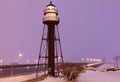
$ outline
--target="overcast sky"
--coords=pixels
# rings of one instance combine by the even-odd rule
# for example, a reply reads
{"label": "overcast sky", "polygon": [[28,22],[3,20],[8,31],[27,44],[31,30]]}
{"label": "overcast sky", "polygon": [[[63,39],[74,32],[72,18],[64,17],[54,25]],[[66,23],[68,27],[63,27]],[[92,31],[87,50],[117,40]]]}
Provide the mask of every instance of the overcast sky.
{"label": "overcast sky", "polygon": [[[16,60],[17,59],[19,63],[24,63],[27,61],[25,60],[30,60],[30,63],[34,63],[38,56],[40,45],[42,33],[43,26],[42,22],[44,10],[47,4],[51,1],[54,3],[59,11],[59,16],[60,20],[59,29],[60,33],[63,52],[64,60],[67,61],[79,61],[83,57],[88,58],[86,57],[93,58],[101,58],[105,57],[109,62],[116,54],[120,55],[120,0],[0,0],[0,59],[3,59],[5,65],[6,64],[11,64],[9,63]],[[16,55],[20,53],[24,54],[23,55],[23,57],[19,58]]]}

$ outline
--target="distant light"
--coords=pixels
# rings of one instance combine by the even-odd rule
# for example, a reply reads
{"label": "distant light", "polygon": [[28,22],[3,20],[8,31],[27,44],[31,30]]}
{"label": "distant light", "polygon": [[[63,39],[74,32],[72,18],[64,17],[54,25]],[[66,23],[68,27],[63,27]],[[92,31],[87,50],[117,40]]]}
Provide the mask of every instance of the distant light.
{"label": "distant light", "polygon": [[1,67],[0,69],[1,73],[3,70]]}
{"label": "distant light", "polygon": [[84,58],[81,58],[82,61],[84,61]]}
{"label": "distant light", "polygon": [[28,66],[25,68],[29,69],[31,67]]}
{"label": "distant light", "polygon": [[45,65],[42,66],[45,67]]}
{"label": "distant light", "polygon": [[36,65],[35,67],[37,68],[39,66]]}
{"label": "distant light", "polygon": [[21,53],[19,53],[18,56],[21,57],[24,55]]}
{"label": "distant light", "polygon": [[27,63],[31,62],[29,61],[31,60],[27,60]]}
{"label": "distant light", "polygon": [[58,56],[59,61],[61,58],[61,56]]}
{"label": "distant light", "polygon": [[101,62],[103,60],[99,59],[93,59],[94,62]]}
{"label": "distant light", "polygon": [[90,59],[91,63],[93,60],[91,57]]}
{"label": "distant light", "polygon": [[38,61],[39,60],[35,60],[36,64]]}
{"label": "distant light", "polygon": [[3,63],[3,60],[1,58],[0,63]]}
{"label": "distant light", "polygon": [[87,61],[89,61],[89,58],[87,58]]}

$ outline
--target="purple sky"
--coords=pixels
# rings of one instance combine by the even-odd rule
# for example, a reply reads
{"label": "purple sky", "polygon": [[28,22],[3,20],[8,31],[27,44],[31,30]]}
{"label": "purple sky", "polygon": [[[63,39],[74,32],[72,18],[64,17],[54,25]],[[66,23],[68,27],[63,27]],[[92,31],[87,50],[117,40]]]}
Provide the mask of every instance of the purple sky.
{"label": "purple sky", "polygon": [[[56,6],[59,11],[59,16],[60,20],[59,29],[60,33],[63,52],[65,62],[66,61],[80,61],[81,57],[100,58],[106,57],[106,58],[109,62],[115,55],[120,54],[120,4],[120,0],[68,0],[17,0],[0,0],[0,59],[4,59],[4,64],[8,64],[12,61],[16,59],[21,63],[25,63],[28,58],[30,61],[30,63],[34,63],[36,59],[38,56],[39,48],[41,40],[41,37],[43,26],[42,22],[43,14],[44,9],[49,2],[52,1]],[[18,53],[22,53],[24,57],[20,58],[15,57]]]}

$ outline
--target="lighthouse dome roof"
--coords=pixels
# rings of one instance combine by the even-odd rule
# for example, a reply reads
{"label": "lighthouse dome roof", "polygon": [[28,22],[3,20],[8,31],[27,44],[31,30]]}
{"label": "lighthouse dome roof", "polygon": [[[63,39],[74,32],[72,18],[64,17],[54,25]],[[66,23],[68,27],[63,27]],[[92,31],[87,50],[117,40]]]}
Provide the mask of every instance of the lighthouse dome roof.
{"label": "lighthouse dome roof", "polygon": [[49,2],[51,3],[46,6],[52,6],[56,7],[52,2],[52,1]]}

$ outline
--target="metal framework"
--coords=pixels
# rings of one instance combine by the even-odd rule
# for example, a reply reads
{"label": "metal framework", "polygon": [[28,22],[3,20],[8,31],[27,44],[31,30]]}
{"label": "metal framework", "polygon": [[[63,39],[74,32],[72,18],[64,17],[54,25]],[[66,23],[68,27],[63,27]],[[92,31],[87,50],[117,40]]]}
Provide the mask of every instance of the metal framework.
{"label": "metal framework", "polygon": [[[64,68],[63,60],[62,49],[60,39],[59,31],[58,26],[59,25],[55,25],[54,30],[55,28],[54,32],[55,30],[54,37],[54,68],[53,66],[54,72],[52,73],[55,73],[51,76],[59,77],[61,74],[62,72],[63,74]],[[48,35],[49,37],[48,28],[49,28],[48,25],[46,25],[44,24],[42,36],[42,40],[41,41],[39,54],[38,63],[36,75],[36,77],[38,77],[38,73],[39,73],[41,69],[40,68],[40,64],[44,64],[45,65],[41,68],[45,68],[42,70],[44,70],[44,74],[46,75],[50,75],[48,73],[49,68],[48,70],[48,59],[49,61],[48,52]]]}

